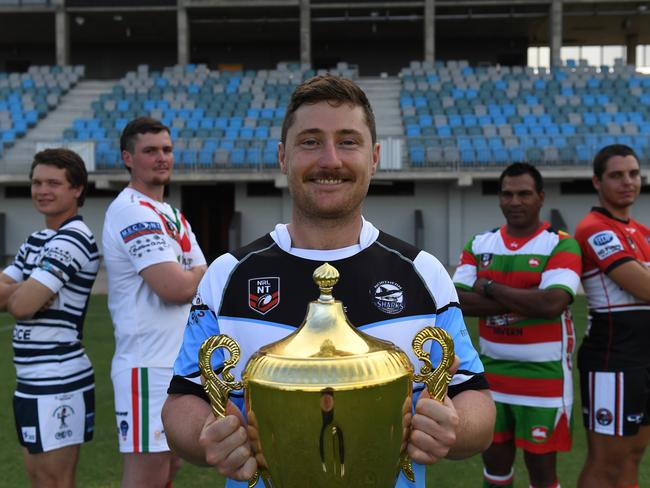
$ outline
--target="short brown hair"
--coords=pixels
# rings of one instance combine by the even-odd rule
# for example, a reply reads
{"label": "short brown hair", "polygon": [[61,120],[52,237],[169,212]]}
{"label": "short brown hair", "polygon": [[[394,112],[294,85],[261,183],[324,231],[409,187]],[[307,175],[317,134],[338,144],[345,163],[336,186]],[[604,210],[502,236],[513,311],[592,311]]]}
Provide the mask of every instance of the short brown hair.
{"label": "short brown hair", "polygon": [[123,130],[120,139],[120,150],[122,151],[126,150],[130,153],[133,153],[137,136],[141,134],[151,133],[156,134],[165,131],[170,134],[172,133],[168,127],[158,120],[150,117],[139,117],[129,122]]}
{"label": "short brown hair", "polygon": [[82,188],[82,191],[77,200],[78,207],[82,207],[84,203],[88,184],[88,174],[83,159],[74,151],[64,148],[53,148],[51,149],[46,149],[35,154],[33,162],[30,169],[29,176],[30,180],[32,179],[34,170],[37,165],[49,165],[65,170],[66,179],[72,188]]}
{"label": "short brown hair", "polygon": [[593,162],[593,173],[599,180],[601,179],[606,170],[608,161],[613,157],[618,156],[624,157],[631,156],[635,158],[639,164],[639,158],[633,149],[626,145],[620,144],[613,144],[603,147],[595,156]]}
{"label": "short brown hair", "polygon": [[348,79],[327,74],[310,78],[297,86],[292,95],[282,124],[281,141],[285,144],[288,130],[293,125],[295,118],[295,112],[304,104],[315,104],[321,102],[327,102],[334,106],[339,106],[343,104],[348,104],[355,107],[359,106],[363,109],[365,116],[365,121],[370,131],[373,145],[377,139],[374,113],[365,93],[357,84]]}

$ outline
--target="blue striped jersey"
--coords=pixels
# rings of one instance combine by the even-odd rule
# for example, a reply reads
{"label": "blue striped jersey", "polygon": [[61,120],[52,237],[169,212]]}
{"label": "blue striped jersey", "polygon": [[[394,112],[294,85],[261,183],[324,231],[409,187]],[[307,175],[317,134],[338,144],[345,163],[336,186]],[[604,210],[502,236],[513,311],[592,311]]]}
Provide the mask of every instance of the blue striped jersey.
{"label": "blue striped jersey", "polygon": [[90,293],[99,268],[99,258],[98,249],[93,235],[80,216],[75,216],[62,224],[58,230],[46,229],[32,233],[21,246],[13,262],[2,272],[18,283],[33,278],[56,294],[53,304],[44,311],[37,312],[31,319],[16,321],[12,341],[17,378],[16,395],[28,397],[87,389],[94,387],[94,375],[92,366],[81,344],[83,326]]}
{"label": "blue striped jersey", "polygon": [[[293,248],[286,225],[278,225],[274,231],[243,248],[221,256],[211,265],[200,283],[185,331],[184,340],[174,367],[174,376],[168,393],[204,395],[199,382],[198,349],[205,339],[216,334],[225,334],[236,340],[241,348],[241,359],[232,372],[238,381],[250,356],[262,346],[280,339],[297,329],[302,322],[309,302],[318,298],[319,290],[313,283],[312,272],[324,262],[329,262],[340,271],[341,278],[334,290],[334,296],[344,304],[346,315],[355,326],[373,336],[390,341],[405,351],[418,370],[419,361],[413,352],[411,342],[416,333],[426,326],[440,327],[451,335],[461,364],[449,387],[450,398],[467,389],[487,389],[483,367],[467,332],[453,284],[445,269],[435,257],[376,229],[372,224],[364,220],[358,245],[332,250],[309,250]],[[411,483],[401,474],[396,486],[400,488],[421,488],[425,486],[424,466],[414,465],[416,483]],[[232,392],[230,398],[242,408],[243,392]],[[432,362],[437,365],[440,360],[439,347],[431,351]],[[247,485],[228,480],[226,487],[231,488]],[[414,384],[415,400],[424,385]]]}

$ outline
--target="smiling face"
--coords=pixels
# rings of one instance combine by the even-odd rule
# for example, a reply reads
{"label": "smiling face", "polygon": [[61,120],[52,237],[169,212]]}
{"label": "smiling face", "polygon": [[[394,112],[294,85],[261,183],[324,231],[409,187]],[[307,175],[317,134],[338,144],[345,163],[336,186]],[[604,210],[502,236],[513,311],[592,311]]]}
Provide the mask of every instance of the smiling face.
{"label": "smiling face", "polygon": [[508,225],[508,232],[512,235],[526,235],[535,231],[540,223],[539,216],[544,200],[544,191],[537,192],[534,178],[529,174],[525,173],[518,176],[506,176],[503,178],[501,190],[499,194],[499,201],[500,207]]}
{"label": "smiling face", "polygon": [[289,188],[292,196],[294,217],[300,217],[313,221],[336,219],[347,219],[361,215],[361,205],[367,193],[370,181],[376,170],[379,157],[379,145],[373,143],[362,107],[345,104],[334,106],[327,102],[301,105],[296,111],[293,123],[288,130],[285,144],[280,144],[279,155],[282,172],[287,175]]}
{"label": "smiling face", "polygon": [[34,206],[39,212],[45,216],[48,223],[48,227],[58,228],[58,224],[77,214],[78,204],[78,199],[82,192],[83,187],[72,187],[66,176],[66,170],[52,165],[42,164],[37,164],[33,170],[31,182],[31,195]]}
{"label": "smiling face", "polygon": [[143,189],[161,187],[169,183],[174,160],[171,138],[167,131],[161,131],[157,133],[146,133],[137,135],[133,145],[133,151],[126,150],[122,151],[122,157],[126,166],[131,170],[131,185],[135,188],[146,193]]}
{"label": "smiling face", "polygon": [[639,163],[635,157],[630,155],[626,156],[616,155],[607,160],[603,173],[600,178],[594,176],[592,182],[599,195],[601,205],[615,215],[626,214],[630,206],[634,203],[640,192],[641,186],[641,179]]}

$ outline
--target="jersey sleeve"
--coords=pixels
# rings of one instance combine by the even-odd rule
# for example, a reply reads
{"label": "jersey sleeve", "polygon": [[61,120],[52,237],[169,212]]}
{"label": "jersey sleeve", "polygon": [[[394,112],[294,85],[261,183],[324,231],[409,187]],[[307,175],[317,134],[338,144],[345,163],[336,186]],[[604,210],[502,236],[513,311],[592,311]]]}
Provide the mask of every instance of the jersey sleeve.
{"label": "jersey sleeve", "polygon": [[553,250],[542,273],[539,289],[550,289],[557,288],[562,289],[574,297],[579,286],[582,269],[582,260],[580,247],[577,241],[564,232],[559,232],[560,240]]}
{"label": "jersey sleeve", "polygon": [[157,215],[151,210],[141,205],[134,204],[124,208],[112,214],[111,230],[114,234],[114,241],[126,254],[138,273],[148,266],[165,262],[178,262],[178,258],[169,243],[164,233],[165,231]]}
{"label": "jersey sleeve", "polygon": [[91,260],[91,254],[90,243],[87,237],[77,230],[73,229],[62,229],[44,245],[42,258],[29,277],[34,279],[56,293]]}
{"label": "jersey sleeve", "polygon": [[477,278],[477,261],[472,249],[474,240],[473,238],[467,242],[462,251],[460,256],[459,263],[453,276],[453,282],[455,286],[461,289],[470,291]]}
{"label": "jersey sleeve", "polygon": [[20,247],[17,253],[14,258],[13,262],[5,268],[2,272],[16,282],[23,282],[23,273],[26,254],[26,247],[27,245],[25,241]]}
{"label": "jersey sleeve", "polygon": [[[430,254],[422,252],[416,259],[416,266],[422,275],[429,290],[432,294],[436,304],[436,313],[435,326],[445,330],[453,338],[455,353],[460,359],[460,365],[449,386],[449,396],[452,397],[464,390],[473,389],[487,389],[488,385],[483,375],[484,369],[478,354],[473,345],[465,324],[458,300],[457,292],[451,279],[444,268],[438,260]],[[432,345],[431,358],[433,364],[439,364],[441,357],[441,351],[440,347]]]}
{"label": "jersey sleeve", "polygon": [[600,270],[606,274],[616,267],[628,261],[636,259],[635,257],[624,245],[621,238],[615,230],[600,222],[594,222],[581,231],[579,240],[582,251],[584,257],[589,259]]}

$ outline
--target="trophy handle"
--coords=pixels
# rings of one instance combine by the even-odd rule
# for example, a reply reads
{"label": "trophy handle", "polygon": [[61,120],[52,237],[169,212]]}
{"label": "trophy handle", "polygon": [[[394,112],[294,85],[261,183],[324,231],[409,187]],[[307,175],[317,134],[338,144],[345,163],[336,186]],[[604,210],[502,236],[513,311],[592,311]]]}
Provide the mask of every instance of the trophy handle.
{"label": "trophy handle", "polygon": [[[240,348],[237,342],[230,337],[224,334],[210,337],[203,342],[199,350],[199,368],[205,380],[203,387],[210,400],[212,411],[216,418],[221,418],[225,417],[226,405],[231,391],[238,390],[243,388],[243,383],[235,381],[234,376],[229,372],[239,361],[241,354]],[[230,359],[224,360],[221,374],[222,378],[214,371],[211,365],[211,359],[214,352],[220,348],[225,348],[230,354]],[[248,480],[248,487],[252,488],[256,485],[259,478],[259,471],[256,471],[254,475]]]}
{"label": "trophy handle", "polygon": [[[451,380],[451,375],[448,371],[453,364],[455,356],[453,340],[445,330],[435,327],[426,327],[419,332],[414,338],[412,344],[415,355],[424,363],[420,370],[420,374],[414,374],[414,381],[425,384],[431,397],[443,403],[448,385]],[[432,340],[438,343],[442,350],[442,357],[439,365],[434,370],[431,362],[429,353],[423,350],[423,345],[428,340]]]}
{"label": "trophy handle", "polygon": [[[239,346],[236,341],[226,335],[219,335],[210,337],[204,341],[199,350],[199,368],[205,380],[203,387],[209,397],[213,413],[218,418],[225,417],[226,405],[231,391],[238,390],[243,388],[243,382],[236,382],[230,371],[239,361],[241,354]],[[212,369],[211,360],[213,353],[220,348],[225,348],[230,354],[230,358],[223,361],[223,368],[221,372],[223,379]]]}
{"label": "trophy handle", "polygon": [[[414,338],[412,342],[413,351],[418,358],[425,364],[421,366],[419,374],[414,374],[414,381],[425,384],[431,397],[440,402],[443,402],[447,389],[448,385],[451,380],[451,375],[448,371],[453,364],[455,358],[453,341],[449,334],[443,329],[435,327],[426,327],[419,332]],[[431,362],[429,353],[424,350],[424,343],[430,339],[438,343],[442,350],[442,357],[439,365],[434,369]],[[400,461],[401,468],[405,476],[410,481],[414,483],[415,479],[411,463],[406,453],[404,453]]]}

